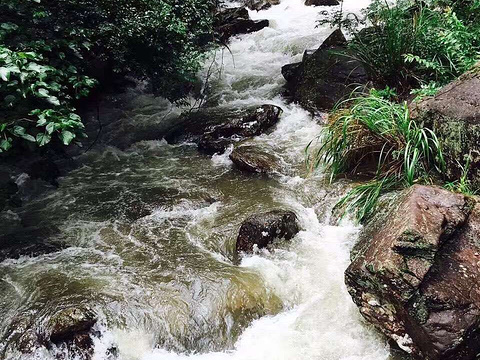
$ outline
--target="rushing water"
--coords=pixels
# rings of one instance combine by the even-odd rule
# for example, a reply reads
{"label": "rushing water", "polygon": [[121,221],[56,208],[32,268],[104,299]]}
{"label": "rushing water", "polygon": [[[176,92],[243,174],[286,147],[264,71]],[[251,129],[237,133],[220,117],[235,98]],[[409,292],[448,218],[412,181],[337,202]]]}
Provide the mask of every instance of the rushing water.
{"label": "rushing water", "polygon": [[[227,154],[210,157],[199,154],[192,144],[173,146],[163,141],[140,141],[124,151],[111,147],[89,152],[81,159],[84,165],[60,180],[60,187],[29,204],[19,215],[31,223],[53,224],[61,230],[57,236],[68,243],[67,249],[47,255],[0,262],[0,339],[6,337],[17,319],[28,319],[39,332],[53,312],[65,307],[88,304],[99,314],[94,360],[107,360],[107,349],[115,347],[120,360],[203,359],[254,359],[387,360],[388,352],[384,341],[363,323],[344,286],[343,276],[358,229],[348,223],[338,227],[327,225],[331,207],[342,187],[327,186],[320,175],[305,178],[302,149],[320,130],[319,122],[299,107],[285,102],[280,96],[284,82],[280,72],[281,66],[300,59],[305,49],[317,47],[332,30],[315,27],[320,8],[303,6],[303,0],[282,0],[281,4],[265,11],[251,13],[252,18],[268,18],[272,24],[261,31],[234,39],[229,47],[232,53],[219,51],[206,64],[205,69],[215,69],[210,81],[210,100],[222,107],[240,107],[253,104],[274,103],[285,109],[280,122],[272,133],[255,138],[251,142],[279,157],[286,168],[284,173],[271,179],[243,174],[233,168]],[[263,252],[243,258],[239,265],[235,261],[234,245],[240,222],[250,214],[279,207],[295,210],[303,229],[292,241],[271,252]],[[152,121],[165,116],[164,102],[146,97],[133,98],[125,117],[135,120]],[[22,359],[53,359],[63,350],[39,348],[34,355],[25,355]],[[14,346],[4,341],[0,346],[0,355],[7,359],[21,359]],[[358,11],[367,4],[367,0],[345,0],[346,11]]]}

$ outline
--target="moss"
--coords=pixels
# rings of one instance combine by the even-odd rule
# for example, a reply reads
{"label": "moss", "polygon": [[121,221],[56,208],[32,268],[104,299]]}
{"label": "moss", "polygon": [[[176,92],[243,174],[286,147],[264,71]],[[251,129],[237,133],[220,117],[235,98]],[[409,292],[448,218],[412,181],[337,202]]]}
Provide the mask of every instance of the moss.
{"label": "moss", "polygon": [[420,295],[417,295],[412,301],[410,306],[409,307],[409,315],[411,316],[421,324],[425,324],[429,317],[429,311],[427,305],[426,298]]}

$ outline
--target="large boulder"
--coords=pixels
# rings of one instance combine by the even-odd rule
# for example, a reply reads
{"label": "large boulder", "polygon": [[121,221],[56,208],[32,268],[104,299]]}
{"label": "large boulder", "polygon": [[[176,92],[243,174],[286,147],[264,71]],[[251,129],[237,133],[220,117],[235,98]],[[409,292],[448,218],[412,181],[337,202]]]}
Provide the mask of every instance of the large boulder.
{"label": "large boulder", "polygon": [[352,262],[346,271],[345,279],[349,292],[365,318],[398,344],[400,348],[419,359],[440,360],[473,360],[480,351],[480,241],[480,205],[463,195],[449,192],[441,188],[416,185],[400,194],[383,209],[364,229],[352,253]]}
{"label": "large boulder", "polygon": [[468,175],[476,189],[480,189],[480,62],[473,70],[465,74],[442,89],[434,97],[425,99],[418,104],[412,103],[411,108],[413,117],[423,122],[435,132],[437,136],[441,140],[447,165],[445,174],[449,180],[456,180],[461,177],[469,155],[471,159],[468,171]]}
{"label": "large boulder", "polygon": [[260,249],[266,247],[277,239],[282,239],[289,240],[295,236],[299,231],[299,227],[297,221],[297,216],[292,211],[276,210],[264,213],[252,215],[243,222],[240,228],[236,243],[236,247],[237,251],[251,253],[255,247]]}
{"label": "large boulder", "polygon": [[339,101],[345,98],[349,95],[357,88],[368,85],[369,78],[362,63],[352,58],[346,47],[347,42],[341,30],[335,30],[315,52],[305,51],[302,62],[285,65],[282,69],[282,74],[287,81],[287,91],[289,96],[308,110],[312,111],[323,110],[330,110]]}
{"label": "large boulder", "polygon": [[259,11],[269,9],[271,6],[280,4],[280,0],[246,0],[245,4],[249,9]]}
{"label": "large boulder", "polygon": [[306,0],[305,3],[305,5],[310,6],[335,6],[340,4],[338,0]]}
{"label": "large boulder", "polygon": [[279,160],[276,156],[261,150],[258,147],[249,145],[242,145],[234,148],[229,157],[236,167],[243,171],[252,173],[269,174],[278,172],[280,168]]}
{"label": "large boulder", "polygon": [[245,34],[258,31],[269,26],[269,20],[252,20],[249,15],[248,10],[244,7],[239,7],[237,8],[228,8],[224,9],[217,14],[214,26],[219,36],[219,40],[224,43],[227,42],[230,37],[241,34]]}
{"label": "large boulder", "polygon": [[237,109],[229,110],[214,108],[199,110],[188,115],[179,120],[168,132],[165,138],[169,143],[176,143],[184,141],[190,141],[195,142],[199,145],[199,149],[209,154],[220,153],[224,152],[227,147],[237,141],[259,135],[266,132],[278,122],[283,109],[273,105],[264,105],[245,109]]}

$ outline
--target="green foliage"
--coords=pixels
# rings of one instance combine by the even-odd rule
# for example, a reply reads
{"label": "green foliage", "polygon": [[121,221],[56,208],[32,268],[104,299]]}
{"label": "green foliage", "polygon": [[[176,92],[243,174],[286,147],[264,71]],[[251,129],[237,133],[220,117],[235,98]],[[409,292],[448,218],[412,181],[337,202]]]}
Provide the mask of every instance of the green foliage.
{"label": "green foliage", "polygon": [[371,26],[364,30],[356,33],[350,46],[353,56],[364,63],[378,82],[382,82],[391,86],[400,86],[407,90],[423,84],[428,84],[432,82],[442,85],[468,70],[479,60],[480,42],[480,31],[478,11],[478,1],[458,1],[448,5],[447,2],[431,1],[426,4],[410,0],[399,0],[395,6],[391,6],[386,1],[375,0],[367,11],[367,20]]}
{"label": "green foliage", "polygon": [[340,201],[339,207],[349,211],[355,208],[357,220],[364,221],[371,212],[379,195],[388,189],[413,185],[418,182],[429,182],[432,175],[441,173],[445,166],[441,145],[435,134],[429,129],[420,126],[410,118],[409,110],[406,104],[397,104],[379,96],[373,92],[366,96],[353,98],[343,103],[332,113],[330,122],[318,139],[321,145],[318,149],[311,151],[311,144],[307,149],[311,166],[315,168],[322,165],[330,175],[330,181],[343,174],[370,176],[373,181],[355,188]]}
{"label": "green foliage", "polygon": [[[73,99],[77,99],[85,94],[95,85],[95,81],[85,76],[79,76],[75,67],[69,66],[66,70],[49,66],[42,56],[34,52],[19,52],[0,46],[0,96],[3,100],[2,107],[5,118],[0,119],[0,135],[2,139],[0,146],[0,153],[10,149],[14,138],[22,139],[43,146],[50,143],[52,134],[56,134],[66,146],[75,138],[83,135],[83,125],[71,104]],[[20,112],[24,112],[21,118],[17,117]]]}
{"label": "green foliage", "polygon": [[65,145],[83,135],[83,125],[75,110],[76,101],[88,95],[99,79],[103,83],[126,76],[139,79],[148,79],[154,92],[173,100],[182,99],[191,88],[201,63],[202,57],[212,38],[212,28],[214,0],[5,0],[0,3],[0,117],[0,152],[8,150],[18,138],[43,146],[56,138]]}

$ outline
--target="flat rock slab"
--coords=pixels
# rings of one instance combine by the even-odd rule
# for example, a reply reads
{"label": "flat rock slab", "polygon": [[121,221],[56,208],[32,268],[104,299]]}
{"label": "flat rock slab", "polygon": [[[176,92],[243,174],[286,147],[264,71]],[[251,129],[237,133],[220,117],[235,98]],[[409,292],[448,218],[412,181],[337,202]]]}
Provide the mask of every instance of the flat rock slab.
{"label": "flat rock slab", "polygon": [[189,114],[178,120],[176,124],[166,134],[165,139],[170,143],[177,143],[187,141],[195,142],[199,145],[199,149],[209,154],[220,153],[224,152],[229,145],[244,139],[259,135],[265,133],[278,123],[280,116],[283,111],[279,106],[265,104],[265,105],[252,107],[245,109],[226,109],[212,108],[202,109],[196,112]]}
{"label": "flat rock slab", "polygon": [[407,352],[420,359],[439,360],[472,360],[480,350],[480,242],[480,206],[473,200],[462,195],[449,192],[441,188],[416,185],[400,194],[395,200],[386,205],[364,229],[352,253],[353,261],[346,271],[345,277],[348,290],[363,316]]}

